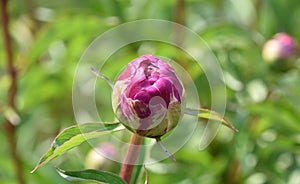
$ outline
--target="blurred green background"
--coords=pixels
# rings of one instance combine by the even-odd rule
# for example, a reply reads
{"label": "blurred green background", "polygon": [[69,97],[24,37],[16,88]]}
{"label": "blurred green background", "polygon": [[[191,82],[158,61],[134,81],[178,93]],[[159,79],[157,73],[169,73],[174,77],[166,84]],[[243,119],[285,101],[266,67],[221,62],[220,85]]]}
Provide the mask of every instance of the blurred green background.
{"label": "blurred green background", "polygon": [[[85,144],[71,151],[42,168],[36,174],[30,174],[39,158],[49,147],[53,139],[62,129],[75,123],[72,105],[72,88],[73,76],[80,57],[91,42],[102,33],[125,22],[148,18],[160,19],[174,21],[185,25],[194,31],[206,41],[218,59],[226,80],[227,106],[225,117],[241,132],[235,133],[223,126],[214,140],[206,150],[201,151],[187,143],[176,155],[177,163],[166,160],[148,168],[149,183],[178,183],[183,184],[204,183],[209,184],[236,183],[259,184],[267,183],[276,184],[300,184],[300,58],[293,58],[294,67],[286,71],[274,70],[261,56],[263,44],[275,34],[279,32],[286,32],[292,36],[300,43],[300,0],[210,0],[166,0],[162,1],[146,0],[65,0],[57,1],[35,0],[10,0],[7,7],[10,19],[9,29],[12,41],[14,64],[18,72],[18,89],[16,99],[17,107],[21,120],[16,129],[16,148],[22,163],[22,170],[27,184],[36,184],[71,183],[64,180],[56,173],[54,166],[59,165],[63,168],[72,169],[84,169],[87,154],[92,148]],[[127,48],[122,49],[111,58],[126,63],[148,50],[155,54],[173,58],[189,71],[194,81],[201,85],[197,86],[201,104],[205,107],[210,108],[210,90],[204,74],[188,56],[177,54],[177,49],[169,45],[145,42],[134,44]],[[18,182],[4,126],[4,115],[1,111],[0,148],[0,184],[17,184]],[[10,83],[10,79],[6,69],[6,54],[1,33],[0,52],[0,107],[8,106],[7,93]],[[102,83],[106,88],[97,95],[108,96],[105,101],[98,99],[99,107],[107,109],[107,117],[111,116],[110,89]],[[105,66],[104,73],[112,79],[120,70],[111,63]],[[102,86],[97,86],[99,92]]]}

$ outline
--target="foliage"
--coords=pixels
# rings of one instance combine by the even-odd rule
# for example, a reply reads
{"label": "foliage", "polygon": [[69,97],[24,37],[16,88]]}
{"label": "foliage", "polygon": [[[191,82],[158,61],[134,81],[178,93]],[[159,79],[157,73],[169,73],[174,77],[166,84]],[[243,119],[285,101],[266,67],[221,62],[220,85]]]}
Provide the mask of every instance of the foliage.
{"label": "foliage", "polygon": [[[235,134],[226,128],[221,128],[216,138],[207,149],[200,151],[193,145],[199,138],[196,132],[185,146],[173,156],[178,160],[175,164],[168,159],[153,165],[145,166],[148,172],[149,183],[206,183],[210,184],[223,183],[295,183],[299,181],[300,165],[299,149],[300,139],[299,129],[300,115],[300,77],[299,73],[300,61],[299,56],[294,61],[294,67],[286,72],[275,70],[261,58],[262,44],[276,33],[283,31],[289,33],[300,43],[300,33],[297,28],[300,23],[300,4],[298,0],[255,0],[207,1],[185,0],[185,24],[203,38],[208,44],[218,59],[223,70],[226,84],[227,107],[225,116],[240,132]],[[72,150],[60,159],[55,160],[34,174],[30,172],[58,133],[66,127],[74,125],[75,121],[72,106],[72,85],[74,73],[78,62],[85,49],[96,37],[107,30],[124,22],[147,18],[153,18],[176,21],[175,0],[157,1],[144,0],[138,1],[118,0],[82,1],[78,0],[50,1],[41,0],[37,1],[23,0],[25,1],[9,1],[10,29],[13,40],[14,61],[18,71],[18,93],[17,98],[18,114],[21,121],[17,128],[17,150],[21,158],[27,183],[34,184],[71,183],[61,178],[52,167],[58,165],[62,168],[80,169],[84,168],[84,159],[91,147],[83,142],[81,147]],[[111,56],[102,72],[112,80],[126,63],[146,51],[151,50],[155,54],[177,59],[180,65],[184,66],[196,83],[201,103],[206,108],[210,107],[210,90],[204,72],[194,64],[193,59],[169,45],[150,41],[132,44],[121,49]],[[0,153],[0,183],[7,184],[17,183],[16,176],[5,132],[1,128],[0,133],[1,146]],[[113,113],[111,109],[110,88],[98,80],[96,86],[96,100],[98,108],[104,109],[101,119],[105,121],[112,121]],[[0,62],[0,110],[7,107],[6,93],[10,80],[5,70],[6,62]],[[1,38],[0,47],[0,60],[5,61],[4,45]],[[0,123],[2,127],[4,118],[1,111]],[[110,171],[118,173],[118,165]],[[120,66],[113,65],[115,61],[119,61]]]}

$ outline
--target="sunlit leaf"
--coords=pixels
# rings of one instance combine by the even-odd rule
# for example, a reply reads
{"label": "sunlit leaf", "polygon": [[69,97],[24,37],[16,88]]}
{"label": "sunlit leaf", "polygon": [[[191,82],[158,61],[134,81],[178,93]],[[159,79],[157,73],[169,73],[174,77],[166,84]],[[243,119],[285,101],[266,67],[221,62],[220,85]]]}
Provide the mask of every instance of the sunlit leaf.
{"label": "sunlit leaf", "polygon": [[100,136],[106,134],[118,131],[125,129],[125,128],[118,123],[109,123],[99,122],[97,123],[87,123],[85,124],[72,126],[65,129],[55,138],[49,150],[42,157],[34,169],[31,173],[35,172],[37,170],[42,166],[58,156],[77,146],[86,141]]}
{"label": "sunlit leaf", "polygon": [[116,184],[126,184],[126,182],[121,178],[117,175],[113,173],[105,171],[89,169],[88,170],[74,171],[65,171],[57,168],[57,172],[65,179],[69,181],[83,181],[99,183]]}
{"label": "sunlit leaf", "polygon": [[194,109],[188,108],[185,109],[185,114],[197,116],[200,118],[212,120],[218,121],[232,130],[236,132],[239,132],[232,124],[221,115],[218,113],[212,110],[201,108]]}

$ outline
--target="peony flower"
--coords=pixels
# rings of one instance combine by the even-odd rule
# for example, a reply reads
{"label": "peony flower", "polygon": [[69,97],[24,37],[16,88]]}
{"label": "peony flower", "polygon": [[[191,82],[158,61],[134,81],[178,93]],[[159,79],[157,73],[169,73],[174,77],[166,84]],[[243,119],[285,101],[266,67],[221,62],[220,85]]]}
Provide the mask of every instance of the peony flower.
{"label": "peony flower", "polygon": [[153,138],[158,138],[165,134],[174,128],[180,119],[183,107],[183,99],[184,89],[173,68],[168,64],[162,60],[152,55],[148,54],[139,57],[130,62],[125,69],[119,76],[113,88],[112,99],[112,106],[117,117],[123,125],[131,131],[141,136]]}

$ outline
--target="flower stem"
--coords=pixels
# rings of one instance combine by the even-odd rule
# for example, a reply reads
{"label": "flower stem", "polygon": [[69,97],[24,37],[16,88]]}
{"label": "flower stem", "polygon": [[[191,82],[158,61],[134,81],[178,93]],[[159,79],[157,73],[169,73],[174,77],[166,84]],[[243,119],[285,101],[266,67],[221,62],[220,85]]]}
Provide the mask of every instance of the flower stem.
{"label": "flower stem", "polygon": [[129,147],[123,164],[121,169],[120,176],[122,178],[129,184],[130,182],[134,166],[134,164],[139,154],[140,146],[143,142],[144,138],[138,135],[134,134],[132,134]]}
{"label": "flower stem", "polygon": [[[174,21],[179,24],[184,25],[185,23],[185,0],[176,0],[175,6],[174,9]],[[175,33],[175,42],[178,46],[182,46],[184,39],[184,29],[183,31],[182,27],[176,26]]]}
{"label": "flower stem", "polygon": [[[10,84],[7,96],[8,96],[8,102],[10,107],[16,111],[17,111],[15,100],[16,100],[17,90],[17,72],[15,67],[13,63],[12,42],[9,33],[9,15],[7,10],[8,8],[7,6],[8,0],[2,0],[1,3],[1,17],[3,32],[2,30],[3,36],[3,43],[5,47],[5,49],[7,60],[7,70],[8,74],[11,79],[11,84]],[[25,184],[25,180],[22,168],[22,162],[20,157],[17,152],[16,145],[17,145],[16,136],[16,129],[17,127],[9,120],[5,120],[7,121],[3,124],[7,139],[9,146],[9,147],[16,171],[17,178],[19,184]]]}

